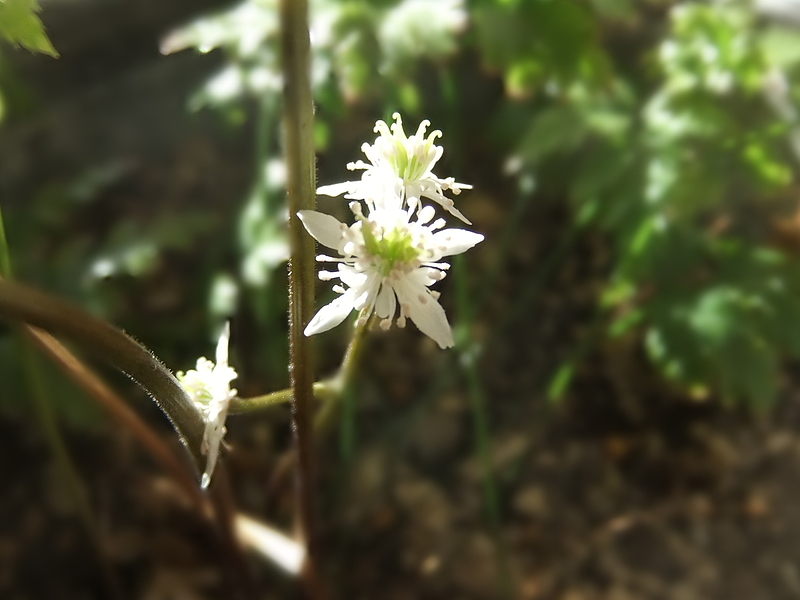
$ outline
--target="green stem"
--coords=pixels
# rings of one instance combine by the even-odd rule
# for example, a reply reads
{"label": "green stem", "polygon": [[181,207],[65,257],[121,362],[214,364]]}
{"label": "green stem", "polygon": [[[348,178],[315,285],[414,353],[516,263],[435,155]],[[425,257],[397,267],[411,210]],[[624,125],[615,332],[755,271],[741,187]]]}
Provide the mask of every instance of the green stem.
{"label": "green stem", "polygon": [[[15,328],[15,344],[22,363],[24,374],[42,431],[58,467],[64,477],[75,507],[95,552],[109,591],[114,598],[122,598],[121,588],[104,553],[100,529],[94,517],[86,488],[72,459],[60,431],[45,385],[39,362],[31,346],[23,336],[20,328]],[[9,280],[13,275],[9,250],[5,233],[2,211],[0,211],[0,276]]]}
{"label": "green stem", "polygon": [[[314,397],[319,400],[323,400],[327,403],[315,420],[315,428],[318,429],[328,423],[334,408],[328,408],[328,404],[334,404],[338,401],[350,382],[357,366],[359,357],[363,346],[362,342],[369,325],[360,317],[353,336],[348,346],[340,368],[335,377],[321,382],[315,382],[312,386]],[[293,398],[292,388],[288,388],[259,396],[247,398],[237,398],[231,401],[229,408],[229,414],[241,414],[263,409],[291,402]]]}
{"label": "green stem", "polygon": [[[363,340],[369,327],[362,315],[359,319],[357,327],[349,344],[339,371],[335,377],[325,382],[315,384],[315,386],[321,386],[322,398],[326,401],[322,410],[318,413],[314,423],[314,434],[318,436],[327,431],[333,423],[333,420],[339,401],[349,385],[357,367],[360,354],[363,348]],[[291,448],[282,454],[277,461],[268,488],[273,489],[285,478],[295,453],[296,448]]]}
{"label": "green stem", "polygon": [[[229,407],[229,414],[242,414],[284,404],[290,403],[293,398],[293,393],[291,388],[288,388],[258,396],[247,398],[237,398],[232,400]],[[319,382],[314,382],[313,387],[314,397],[320,400],[327,400],[332,398],[336,394],[334,380]]]}
{"label": "green stem", "polygon": [[315,470],[313,452],[312,410],[313,396],[313,373],[309,342],[302,332],[313,314],[315,279],[315,250],[313,238],[306,233],[297,213],[301,210],[314,209],[316,200],[315,159],[313,140],[313,107],[310,84],[310,47],[307,0],[281,0],[279,6],[281,31],[284,121],[290,249],[289,298],[290,371],[293,396],[292,411],[298,467],[296,481],[301,531],[307,547],[306,580],[310,587],[315,580],[316,543]]}
{"label": "green stem", "polygon": [[350,383],[357,367],[360,355],[364,346],[363,341],[369,326],[367,317],[362,314],[359,318],[352,338],[348,346],[339,371],[333,379],[329,381],[326,390],[330,395],[327,402],[323,405],[314,422],[314,431],[318,434],[328,430],[331,425],[340,401],[347,387]]}

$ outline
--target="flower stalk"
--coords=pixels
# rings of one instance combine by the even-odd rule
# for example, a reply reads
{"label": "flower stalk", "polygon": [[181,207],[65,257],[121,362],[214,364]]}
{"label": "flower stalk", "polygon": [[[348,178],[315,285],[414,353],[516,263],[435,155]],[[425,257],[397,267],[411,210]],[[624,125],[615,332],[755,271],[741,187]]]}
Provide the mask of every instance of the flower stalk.
{"label": "flower stalk", "polygon": [[315,277],[314,272],[314,241],[306,235],[297,213],[302,210],[312,210],[315,206],[315,161],[313,141],[313,108],[310,83],[310,43],[307,0],[281,0],[279,8],[281,31],[282,69],[284,79],[283,100],[290,247],[289,286],[290,371],[293,400],[291,404],[298,466],[296,481],[301,533],[307,548],[306,573],[310,575],[306,583],[313,586],[316,543],[315,473],[312,438],[313,374],[309,344],[302,332],[313,314]]}

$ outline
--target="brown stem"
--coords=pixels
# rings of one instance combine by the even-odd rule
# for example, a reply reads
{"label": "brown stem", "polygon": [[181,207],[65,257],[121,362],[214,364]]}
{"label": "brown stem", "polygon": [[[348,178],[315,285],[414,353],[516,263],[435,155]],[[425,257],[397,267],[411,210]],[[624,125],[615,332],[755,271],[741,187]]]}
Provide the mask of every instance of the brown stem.
{"label": "brown stem", "polygon": [[297,215],[298,211],[315,208],[315,164],[312,129],[313,125],[313,108],[310,85],[310,47],[307,0],[280,0],[280,15],[282,55],[282,70],[284,79],[283,102],[290,240],[289,307],[291,388],[293,393],[292,412],[297,462],[296,489],[299,511],[301,535],[307,547],[307,562],[305,570],[311,580],[315,580],[316,542],[315,470],[312,437],[313,373],[309,345],[303,331],[313,312],[314,276],[314,241],[305,231]]}
{"label": "brown stem", "polygon": [[[319,384],[314,384],[324,386],[325,402],[314,421],[314,433],[317,438],[329,429],[338,408],[340,399],[346,388],[350,383],[357,367],[363,346],[363,340],[369,327],[365,318],[359,318],[357,327],[345,353],[339,372],[331,379]],[[281,454],[278,458],[267,486],[268,494],[271,495],[283,482],[295,458],[293,447]]]}

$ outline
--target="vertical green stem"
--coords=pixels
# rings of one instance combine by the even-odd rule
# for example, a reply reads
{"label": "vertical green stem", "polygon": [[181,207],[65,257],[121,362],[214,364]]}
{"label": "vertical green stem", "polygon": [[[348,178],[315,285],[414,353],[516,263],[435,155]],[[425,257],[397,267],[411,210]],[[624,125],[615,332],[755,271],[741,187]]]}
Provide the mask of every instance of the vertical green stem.
{"label": "vertical green stem", "polygon": [[[64,478],[75,507],[97,556],[108,589],[113,598],[122,598],[121,589],[104,554],[100,530],[94,518],[85,486],[70,456],[65,442],[62,436],[45,388],[40,366],[32,347],[24,337],[19,327],[15,327],[15,342],[36,414],[44,436],[58,467]],[[13,274],[2,214],[0,210],[0,276],[9,280]]]}
{"label": "vertical green stem", "polygon": [[307,0],[280,0],[280,13],[282,56],[282,70],[284,79],[283,100],[290,238],[289,308],[291,388],[293,392],[292,413],[298,465],[296,483],[301,531],[307,546],[307,559],[306,572],[314,579],[316,556],[315,472],[313,450],[312,408],[313,404],[313,374],[309,344],[302,331],[312,316],[314,297],[314,240],[305,231],[297,215],[298,211],[315,207],[315,160],[313,142],[313,109],[310,85],[310,47]]}

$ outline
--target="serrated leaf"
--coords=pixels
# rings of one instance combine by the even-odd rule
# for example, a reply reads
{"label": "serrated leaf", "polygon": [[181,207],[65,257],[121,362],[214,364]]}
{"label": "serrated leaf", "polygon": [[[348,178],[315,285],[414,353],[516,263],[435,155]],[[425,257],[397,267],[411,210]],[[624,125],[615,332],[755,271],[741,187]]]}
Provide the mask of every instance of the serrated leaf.
{"label": "serrated leaf", "polygon": [[33,52],[40,52],[55,57],[59,56],[46,34],[42,23],[37,14],[40,10],[37,0],[0,0],[0,34],[13,44],[17,46],[21,46]]}

